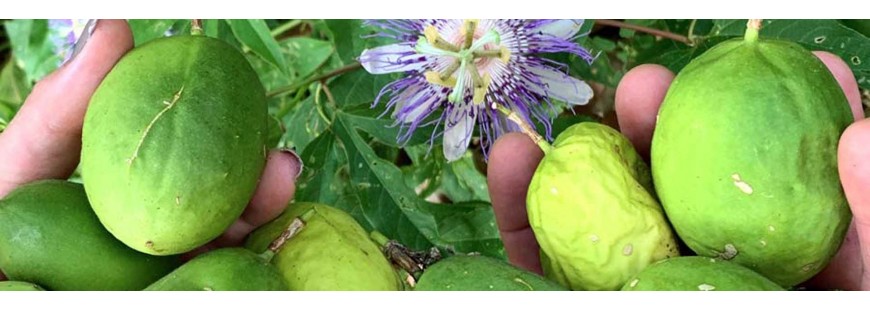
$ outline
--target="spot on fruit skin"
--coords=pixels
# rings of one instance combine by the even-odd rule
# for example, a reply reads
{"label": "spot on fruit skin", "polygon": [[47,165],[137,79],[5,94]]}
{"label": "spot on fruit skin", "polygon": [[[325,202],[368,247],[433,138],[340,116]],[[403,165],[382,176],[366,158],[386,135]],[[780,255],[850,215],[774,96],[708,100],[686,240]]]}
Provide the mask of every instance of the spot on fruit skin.
{"label": "spot on fruit skin", "polygon": [[731,176],[734,182],[734,184],[738,189],[747,194],[752,194],[753,192],[753,188],[747,183],[743,181],[739,175],[739,174],[736,173]]}
{"label": "spot on fruit skin", "polygon": [[724,252],[720,253],[718,253],[718,257],[725,260],[729,260],[733,258],[738,254],[738,250],[736,248],[733,244],[726,244],[724,247]]}
{"label": "spot on fruit skin", "polygon": [[639,279],[634,279],[634,281],[633,279],[629,285],[632,288],[636,287],[639,282]]}
{"label": "spot on fruit skin", "polygon": [[589,236],[590,241],[594,244],[598,244],[596,243],[599,241],[599,237],[597,235],[593,234]]}
{"label": "spot on fruit skin", "polygon": [[704,291],[710,291],[715,289],[716,288],[712,285],[706,284],[700,284],[698,287],[699,290]]}
{"label": "spot on fruit skin", "polygon": [[623,255],[628,256],[632,254],[633,250],[633,246],[632,244],[628,244],[624,247],[623,251]]}

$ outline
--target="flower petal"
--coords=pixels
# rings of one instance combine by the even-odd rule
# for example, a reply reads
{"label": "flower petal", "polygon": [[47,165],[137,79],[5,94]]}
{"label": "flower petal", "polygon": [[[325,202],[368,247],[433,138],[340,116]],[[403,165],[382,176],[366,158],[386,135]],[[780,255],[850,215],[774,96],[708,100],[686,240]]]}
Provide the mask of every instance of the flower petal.
{"label": "flower petal", "polygon": [[364,50],[359,58],[360,63],[369,73],[376,74],[413,71],[419,70],[429,63],[429,58],[416,52],[413,45],[406,43],[398,43]]}
{"label": "flower petal", "polygon": [[544,65],[530,63],[526,68],[528,70],[539,78],[543,86],[533,83],[526,83],[526,86],[531,90],[543,96],[548,96],[565,102],[572,105],[585,105],[593,96],[593,92],[590,86],[584,82],[552,68]]}
{"label": "flower petal", "polygon": [[454,161],[462,157],[465,153],[470,143],[471,138],[476,121],[474,117],[470,116],[468,110],[471,109],[470,105],[458,105],[449,111],[447,116],[448,120],[445,124],[446,127],[443,138],[443,149],[444,155],[448,162]]}
{"label": "flower petal", "polygon": [[568,39],[574,36],[580,29],[584,23],[584,19],[568,19],[564,20],[553,20],[548,23],[546,23],[533,30],[534,33],[539,31],[545,34],[565,39]]}

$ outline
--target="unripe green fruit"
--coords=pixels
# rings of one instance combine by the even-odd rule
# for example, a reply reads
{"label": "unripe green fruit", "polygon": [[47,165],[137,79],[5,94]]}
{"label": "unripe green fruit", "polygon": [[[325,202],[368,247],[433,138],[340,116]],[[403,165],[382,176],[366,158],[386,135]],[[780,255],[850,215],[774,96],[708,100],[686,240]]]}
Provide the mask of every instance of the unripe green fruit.
{"label": "unripe green fruit", "polygon": [[402,282],[391,264],[383,254],[381,247],[371,240],[368,234],[351,215],[339,209],[322,204],[298,202],[290,205],[284,213],[274,220],[253,232],[247,239],[245,247],[257,253],[265,252],[269,247],[291,224],[298,217],[305,224],[297,234],[286,240],[270,260],[283,275],[290,290],[310,291],[315,290],[338,291],[365,290],[365,291],[400,290]]}
{"label": "unripe green fruit", "polygon": [[239,217],[253,194],[265,163],[268,119],[265,92],[256,73],[238,50],[223,41],[203,36],[174,36],[151,41],[128,52],[104,79],[92,98],[84,120],[81,161],[83,182],[92,205],[100,220],[111,233],[130,247],[145,253],[163,255],[187,252],[217,237]]}
{"label": "unripe green fruit", "polygon": [[437,262],[426,269],[415,286],[415,290],[420,291],[563,291],[567,289],[554,282],[534,273],[516,267],[505,261],[478,255],[454,255]]}
{"label": "unripe green fruit", "polygon": [[246,249],[240,248],[223,248],[210,251],[194,258],[174,271],[147,287],[145,291],[280,291],[287,290],[286,284],[277,269],[264,259]]}
{"label": "unripe green fruit", "polygon": [[111,235],[101,224],[89,205],[83,187],[79,184],[58,180],[35,181],[17,188],[0,201],[0,269],[10,280],[32,282],[53,291],[70,290],[83,291],[106,290],[140,290],[170,272],[181,263],[177,256],[152,256],[130,249]]}
{"label": "unripe green fruit", "polygon": [[584,122],[568,127],[555,141],[540,163],[530,183],[527,199],[529,221],[543,253],[542,262],[546,276],[573,290],[617,290],[632,276],[653,262],[678,255],[677,243],[662,210],[651,191],[652,187],[648,168],[625,137],[614,129],[598,123]]}
{"label": "unripe green fruit", "polygon": [[696,256],[686,256],[666,259],[649,266],[623,286],[622,290],[630,291],[777,291],[785,290],[777,284],[754,271],[733,262],[712,258]]}
{"label": "unripe green fruit", "polygon": [[837,151],[840,135],[854,119],[842,89],[823,63],[809,51],[794,43],[760,38],[748,31],[746,39],[735,39],[718,44],[692,61],[674,79],[661,107],[651,146],[652,170],[656,188],[668,217],[680,238],[699,255],[730,260],[755,270],[786,288],[807,280],[824,268],[839,249],[852,217],[838,177]]}
{"label": "unripe green fruit", "polygon": [[32,283],[27,282],[15,281],[0,281],[0,291],[44,291],[44,289],[37,285]]}

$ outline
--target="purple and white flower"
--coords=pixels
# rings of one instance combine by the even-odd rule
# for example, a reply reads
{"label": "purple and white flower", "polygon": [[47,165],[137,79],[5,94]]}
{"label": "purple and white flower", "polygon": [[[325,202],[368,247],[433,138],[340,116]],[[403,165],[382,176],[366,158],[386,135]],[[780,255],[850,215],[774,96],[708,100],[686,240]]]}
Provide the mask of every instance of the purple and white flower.
{"label": "purple and white flower", "polygon": [[48,20],[49,28],[49,37],[52,43],[55,54],[59,56],[58,66],[68,60],[73,52],[73,49],[77,41],[83,33],[88,21],[87,19],[53,19]]}
{"label": "purple and white flower", "polygon": [[[521,130],[519,126],[510,121],[498,110],[500,106],[517,114],[527,123],[534,126],[533,119],[544,125],[547,139],[552,141],[550,125],[555,109],[550,99],[555,99],[571,105],[585,105],[594,93],[586,83],[568,75],[564,65],[535,55],[543,53],[572,53],[591,64],[595,57],[576,43],[583,20],[374,20],[365,22],[384,30],[376,35],[396,39],[396,43],[363,51],[359,59],[363,67],[371,74],[405,72],[406,76],[385,86],[375,100],[373,106],[378,104],[383,96],[389,96],[386,109],[393,108],[392,116],[402,128],[398,141],[404,144],[418,127],[436,122],[436,128],[443,123],[443,152],[449,162],[458,159],[466,152],[477,124],[481,130],[482,145],[485,153],[492,142],[504,133]],[[438,108],[443,108],[437,120],[425,121]],[[439,133],[437,129],[432,135],[433,140]]]}

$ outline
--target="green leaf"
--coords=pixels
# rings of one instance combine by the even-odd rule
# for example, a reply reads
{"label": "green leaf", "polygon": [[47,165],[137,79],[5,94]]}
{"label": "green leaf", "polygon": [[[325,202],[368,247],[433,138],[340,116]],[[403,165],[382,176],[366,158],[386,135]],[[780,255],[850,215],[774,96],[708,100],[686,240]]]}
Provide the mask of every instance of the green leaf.
{"label": "green leaf", "polygon": [[207,36],[220,39],[240,49],[241,51],[241,44],[235,37],[229,25],[225,20],[219,19],[207,19],[202,21],[204,34]]}
{"label": "green leaf", "polygon": [[304,37],[291,37],[280,42],[280,46],[283,48],[285,56],[290,67],[297,77],[306,77],[312,74],[326,62],[335,51],[335,47],[331,42]]}
{"label": "green leaf", "polygon": [[341,146],[333,132],[328,131],[323,133],[311,142],[303,152],[297,151],[304,164],[303,172],[297,182],[297,190],[294,199],[298,202],[317,202],[337,207],[347,206],[348,194],[343,193],[349,183],[349,179],[347,175],[347,159]]}
{"label": "green leaf", "polygon": [[488,190],[487,180],[485,175],[479,171],[475,165],[473,154],[468,152],[461,158],[448,164],[444,170],[444,175],[442,179],[442,188],[446,196],[453,202],[460,202],[477,201],[490,202],[490,198]]}
{"label": "green leaf", "polygon": [[401,168],[405,176],[406,184],[417,192],[420,198],[424,198],[429,201],[430,196],[439,192],[441,186],[442,174],[446,161],[443,156],[443,153],[429,151],[433,150],[437,150],[435,146],[426,145],[407,146],[403,150],[410,159],[412,163]]}
{"label": "green leaf", "polygon": [[[759,33],[760,37],[786,40],[799,43],[810,50],[823,50],[836,54],[849,65],[859,84],[865,88],[870,88],[870,38],[851,28],[844,26],[836,20],[807,19],[805,20],[765,20]],[[713,35],[726,37],[743,36],[746,28],[746,20],[716,20]]]}
{"label": "green leaf", "polygon": [[34,83],[40,80],[46,75],[53,71],[59,66],[62,59],[54,50],[55,46],[51,40],[48,25],[48,21],[44,19],[33,20],[29,19],[19,19],[5,22],[6,32],[9,38],[13,53],[16,57],[17,65],[24,70],[26,76],[29,82]]}
{"label": "green leaf", "polygon": [[[345,109],[346,115],[346,119],[351,121],[357,129],[366,132],[381,142],[387,145],[398,148],[428,143],[435,128],[433,124],[417,128],[405,145],[398,144],[398,140],[400,133],[400,126],[394,125],[395,121],[391,118],[389,113],[379,117],[382,113],[382,109],[372,108],[368,104],[364,104]],[[437,111],[429,119],[436,117]]]}
{"label": "green leaf", "polygon": [[281,139],[281,146],[294,148],[299,153],[306,151],[309,144],[329,127],[326,120],[322,117],[317,109],[313,96],[310,96],[297,104],[282,120],[285,127],[290,129],[284,133]]}
{"label": "green leaf", "polygon": [[20,106],[25,101],[31,90],[31,85],[27,80],[26,74],[20,68],[15,66],[14,57],[5,64],[0,72],[0,120],[6,121],[10,121]]}
{"label": "green leaf", "polygon": [[135,46],[139,46],[154,39],[165,37],[173,26],[180,21],[185,21],[187,20],[173,19],[131,19],[127,21],[132,31]]}
{"label": "green leaf", "polygon": [[365,38],[364,36],[368,36],[377,33],[379,30],[372,27],[363,25],[363,21],[358,19],[328,19],[326,23],[337,51],[339,57],[344,64],[348,64],[355,61],[366,48],[376,47],[392,43],[387,39],[380,37]]}
{"label": "green leaf", "polygon": [[237,39],[252,50],[256,54],[273,65],[285,74],[289,75],[287,63],[276,40],[271,35],[270,30],[264,20],[258,19],[229,19],[228,22]]}
{"label": "green leaf", "polygon": [[[373,75],[361,69],[341,75],[330,83],[330,89],[339,107],[348,107],[360,104],[365,104],[372,103],[382,88],[399,77],[395,74]],[[383,99],[379,106],[383,112]]]}
{"label": "green leaf", "polygon": [[445,249],[461,252],[479,252],[499,257],[503,251],[491,206],[485,203],[438,205],[423,201],[405,182],[401,171],[394,164],[377,157],[366,141],[356,132],[352,123],[344,112],[338,112],[333,129],[344,146],[347,155],[351,192],[356,199],[353,205],[345,207],[367,230],[376,230],[414,249],[424,249],[432,245]]}
{"label": "green leaf", "polygon": [[267,144],[269,148],[274,148],[278,146],[280,141],[282,137],[286,131],[282,123],[272,115],[270,113],[268,124],[268,135]]}

